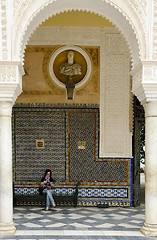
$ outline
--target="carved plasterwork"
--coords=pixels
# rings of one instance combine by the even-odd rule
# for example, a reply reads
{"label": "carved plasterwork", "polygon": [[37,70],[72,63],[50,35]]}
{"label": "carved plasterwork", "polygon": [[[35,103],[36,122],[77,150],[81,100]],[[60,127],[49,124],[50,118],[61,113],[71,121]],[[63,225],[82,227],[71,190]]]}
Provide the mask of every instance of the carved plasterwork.
{"label": "carved plasterwork", "polygon": [[3,83],[21,83],[21,79],[20,81],[23,72],[21,67],[20,64],[21,63],[11,62],[10,63],[8,62],[4,63],[0,62],[0,84]]}
{"label": "carved plasterwork", "polygon": [[8,66],[0,66],[0,83],[15,83],[17,82],[15,68],[14,66],[11,66],[9,69]]}
{"label": "carved plasterwork", "polygon": [[[20,54],[23,53],[26,43],[32,33],[39,25],[43,21],[49,17],[68,10],[79,10],[88,11],[92,13],[98,14],[103,17],[105,17],[114,23],[125,36],[131,49],[134,61],[137,62],[139,57],[138,55],[139,51],[138,46],[138,40],[140,45],[141,56],[144,57],[145,55],[145,38],[146,26],[142,26],[141,20],[133,8],[133,0],[131,3],[125,0],[116,2],[116,0],[112,1],[92,0],[81,0],[77,1],[63,0],[50,1],[46,0],[37,1],[33,0],[27,1],[26,0],[16,9],[14,17],[15,17],[14,22],[15,22],[14,29],[15,30],[13,38],[14,53],[13,54],[16,58],[20,58],[22,61]],[[146,15],[142,14],[142,7],[145,8],[145,5],[142,4],[140,7],[141,16],[144,16],[143,19],[146,18]],[[138,3],[135,9],[139,7]],[[123,26],[123,21],[125,23]],[[15,4],[16,7],[18,4]],[[137,41],[136,36],[138,39]],[[21,29],[21,31],[18,30]]]}
{"label": "carved plasterwork", "polygon": [[146,26],[146,21],[147,17],[146,19],[147,13],[147,7],[148,1],[146,0],[130,0],[128,1],[131,6],[135,11],[135,13],[136,11],[139,17],[140,15],[140,21],[142,22],[143,26]]}
{"label": "carved plasterwork", "polygon": [[122,35],[118,34],[107,33],[106,36],[106,45],[105,52],[109,54],[115,53],[116,51],[116,54],[121,54],[128,53],[128,46],[126,44],[124,39]]}
{"label": "carved plasterwork", "polygon": [[1,39],[0,54],[1,61],[2,60],[7,60],[8,56],[8,52],[7,39],[7,15],[6,2],[5,0],[1,0],[0,3],[0,14],[1,28],[1,32],[0,30],[1,36],[0,35]]}
{"label": "carved plasterwork", "polygon": [[[129,122],[129,118],[126,117],[126,113],[129,117],[129,110],[132,110],[129,108],[130,100],[130,82],[129,77],[130,63],[129,59],[127,55],[115,54],[115,51],[114,54],[107,54],[105,62],[106,62],[105,67],[105,81],[106,82],[102,83],[103,91],[102,97],[105,104],[105,109],[100,106],[102,116],[105,113],[105,122],[103,128],[101,124],[100,136],[101,134],[101,130],[105,132],[104,147],[100,153],[108,157],[112,157],[119,156],[123,157],[126,156],[131,156],[131,152],[129,148],[131,138],[129,138],[130,132],[129,126],[130,126]],[[118,88],[118,93],[117,91]],[[104,126],[104,130],[103,129]]]}
{"label": "carved plasterwork", "polygon": [[22,90],[22,75],[23,73],[22,68],[20,63],[16,62],[0,62],[0,101],[6,101],[15,102],[16,99],[20,94]]}
{"label": "carved plasterwork", "polygon": [[157,0],[155,0],[154,3],[154,17],[153,15],[154,19],[153,32],[153,58],[156,59],[157,59]]}
{"label": "carved plasterwork", "polygon": [[133,83],[132,92],[136,95],[140,102],[143,104],[146,102],[153,101],[157,101],[157,62],[155,61],[142,61],[137,67],[132,70],[131,75],[132,73]]}

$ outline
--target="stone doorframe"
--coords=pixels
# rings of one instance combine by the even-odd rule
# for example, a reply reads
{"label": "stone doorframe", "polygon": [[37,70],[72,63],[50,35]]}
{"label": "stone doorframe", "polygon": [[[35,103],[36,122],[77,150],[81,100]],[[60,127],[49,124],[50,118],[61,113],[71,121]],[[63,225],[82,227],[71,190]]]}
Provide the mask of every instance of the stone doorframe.
{"label": "stone doorframe", "polygon": [[[2,33],[6,32],[6,34],[2,34],[6,43],[1,45],[1,56],[2,62],[0,62],[0,143],[0,190],[1,194],[0,209],[0,234],[10,234],[15,232],[15,228],[13,223],[12,184],[12,157],[11,134],[11,117],[12,107],[16,99],[22,90],[22,78],[23,72],[22,67],[24,50],[27,42],[33,31],[46,19],[50,16],[69,10],[82,10],[97,14],[112,21],[125,36],[131,51],[133,62],[133,69],[131,73],[133,80],[133,86],[132,91],[138,98],[145,108],[146,128],[146,201],[145,207],[146,211],[145,224],[141,230],[143,234],[151,236],[157,236],[157,190],[156,186],[157,178],[157,163],[156,159],[157,153],[157,137],[156,133],[157,129],[157,85],[156,81],[157,65],[157,61],[140,61],[139,59],[151,58],[146,49],[146,34],[148,31],[146,22],[144,18],[144,11],[140,19],[137,13],[131,5],[131,1],[122,0],[117,2],[116,0],[109,1],[95,0],[57,0],[23,1],[15,11],[13,20],[5,10],[10,8],[9,1],[3,0],[3,15],[6,19],[8,14],[8,23],[11,25],[2,26]],[[8,176],[4,188],[3,181],[6,176]],[[11,37],[10,26],[13,29]],[[148,32],[151,32],[151,24]],[[14,1],[18,5],[18,1]],[[140,8],[140,0],[138,6]],[[2,22],[5,25],[6,21]]]}

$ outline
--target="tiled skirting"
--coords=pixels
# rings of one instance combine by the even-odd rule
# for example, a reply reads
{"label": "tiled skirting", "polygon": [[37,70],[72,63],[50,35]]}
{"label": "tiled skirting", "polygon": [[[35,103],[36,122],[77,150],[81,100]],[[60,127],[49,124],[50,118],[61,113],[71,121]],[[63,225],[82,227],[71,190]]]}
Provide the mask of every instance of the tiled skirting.
{"label": "tiled skirting", "polygon": [[[128,199],[128,188],[99,188],[93,188],[87,187],[89,188],[80,188],[78,191],[78,205],[81,206],[96,206],[99,204],[107,204],[110,206],[130,206],[130,199]],[[17,194],[36,194],[40,193],[38,192],[39,188],[35,187],[22,187],[24,188],[19,187],[15,187],[14,189],[14,193]],[[71,194],[75,192],[75,188],[72,188],[64,187],[62,188],[54,188],[55,194]],[[19,205],[23,205],[22,203]]]}

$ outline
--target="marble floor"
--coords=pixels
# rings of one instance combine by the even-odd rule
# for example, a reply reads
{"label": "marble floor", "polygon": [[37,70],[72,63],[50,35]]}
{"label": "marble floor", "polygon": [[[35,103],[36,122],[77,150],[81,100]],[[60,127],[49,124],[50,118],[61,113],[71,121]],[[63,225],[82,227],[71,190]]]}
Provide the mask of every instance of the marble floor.
{"label": "marble floor", "polygon": [[111,207],[107,208],[87,207],[60,207],[52,208],[47,212],[44,208],[40,207],[14,207],[14,222],[16,226],[16,231],[14,236],[6,236],[4,237],[0,236],[0,239],[15,240],[60,240],[110,240],[108,239],[117,240],[157,240],[157,238],[146,237],[139,232],[144,223],[145,215],[144,217],[145,208],[144,201],[145,203],[144,188],[145,190],[144,174],[141,174],[141,188],[140,199],[141,205],[138,207]]}
{"label": "marble floor", "polygon": [[52,208],[48,211],[41,207],[14,207],[14,222],[16,226],[16,232],[14,236],[1,236],[1,239],[5,239],[9,240],[13,239],[20,240],[24,239],[27,240],[41,240],[45,239],[50,240],[86,240],[84,239],[93,240],[105,240],[109,239],[130,240],[143,240],[147,239],[152,240],[157,238],[153,238],[145,237],[140,233],[140,229],[144,222],[144,204],[141,204],[141,206],[136,208],[130,207],[125,208],[119,207],[100,208],[96,207],[79,207],[75,208],[70,206],[68,207],[60,207]]}

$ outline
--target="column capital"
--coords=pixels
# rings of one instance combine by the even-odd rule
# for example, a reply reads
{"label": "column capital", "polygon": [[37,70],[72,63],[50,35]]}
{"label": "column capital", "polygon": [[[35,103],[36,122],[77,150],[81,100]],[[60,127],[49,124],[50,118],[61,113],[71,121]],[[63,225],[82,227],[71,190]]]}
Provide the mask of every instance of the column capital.
{"label": "column capital", "polygon": [[142,104],[153,101],[157,101],[157,61],[152,61],[145,60],[141,61],[134,67],[130,73],[132,77],[132,91],[137,97]]}
{"label": "column capital", "polygon": [[1,62],[0,60],[0,101],[6,102],[12,102],[14,103],[19,95],[21,94],[22,90],[22,76],[24,73],[24,71],[21,63],[16,61],[9,61]]}
{"label": "column capital", "polygon": [[0,117],[11,117],[12,113],[13,102],[4,102],[0,101]]}
{"label": "column capital", "polygon": [[143,104],[145,111],[145,117],[157,117],[157,100],[156,102],[154,101],[150,101],[152,102],[147,102]]}

